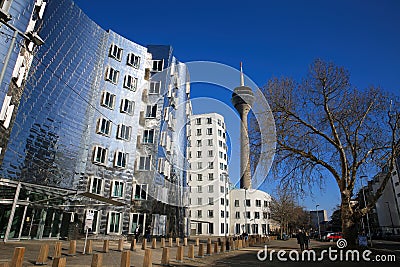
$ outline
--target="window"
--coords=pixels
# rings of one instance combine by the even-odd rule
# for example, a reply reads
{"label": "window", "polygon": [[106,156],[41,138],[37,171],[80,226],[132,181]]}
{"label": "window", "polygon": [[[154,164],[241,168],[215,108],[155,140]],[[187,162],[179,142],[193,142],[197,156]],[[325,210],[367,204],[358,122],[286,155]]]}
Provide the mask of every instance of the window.
{"label": "window", "polygon": [[147,105],[146,110],[146,118],[155,118],[157,113],[157,105]]}
{"label": "window", "polygon": [[202,169],[202,162],[197,162],[197,169]]}
{"label": "window", "polygon": [[224,193],[224,186],[220,186],[220,192],[223,193]]}
{"label": "window", "polygon": [[222,181],[223,183],[224,179],[224,175],[222,174],[220,174],[220,181]]}
{"label": "window", "polygon": [[255,202],[256,207],[261,207],[261,200],[258,200],[258,198]]}
{"label": "window", "polygon": [[97,233],[98,231],[98,226],[99,212],[98,210],[88,209],[86,212],[86,214],[92,214],[93,218],[91,230],[90,228],[89,232],[93,233]]}
{"label": "window", "polygon": [[198,223],[197,224],[197,234],[202,234],[202,223],[200,222]]}
{"label": "window", "polygon": [[223,152],[219,151],[219,156],[222,160],[223,156]]}
{"label": "window", "polygon": [[212,223],[208,223],[209,229],[208,227],[208,232],[209,234],[213,234],[214,232],[214,224]]}
{"label": "window", "polygon": [[221,120],[219,118],[217,122],[220,127],[221,125]]}
{"label": "window", "polygon": [[213,169],[214,167],[213,162],[208,162],[208,167],[209,169]]}
{"label": "window", "polygon": [[113,181],[112,184],[112,197],[115,197],[122,198],[124,194],[124,183],[121,181]]}
{"label": "window", "polygon": [[250,199],[246,199],[245,201],[245,205],[248,207],[252,206],[251,205],[250,202]]}
{"label": "window", "polygon": [[245,215],[247,219],[250,219],[250,211],[246,211],[248,212],[245,212]]}
{"label": "window", "polygon": [[200,184],[197,188],[198,193],[202,193],[202,187]]}
{"label": "window", "polygon": [[106,80],[112,82],[110,83],[116,84],[118,83],[119,71],[116,70],[111,67],[109,67],[106,69],[106,73],[105,78]]}
{"label": "window", "polygon": [[123,83],[124,88],[126,88],[132,91],[136,91],[137,87],[138,79],[134,77],[133,77],[130,75],[125,75],[124,80],[124,85]]}
{"label": "window", "polygon": [[154,129],[150,129],[148,130],[144,130],[143,135],[143,143],[154,143]]}
{"label": "window", "polygon": [[218,136],[222,136],[222,131],[220,130],[218,130]]}
{"label": "window", "polygon": [[196,134],[197,136],[201,136],[202,134],[202,133],[201,129],[197,129]]}
{"label": "window", "polygon": [[120,232],[121,224],[121,213],[113,211],[111,211],[109,212],[108,223],[108,233],[118,233]]}
{"label": "window", "polygon": [[220,204],[223,205],[225,204],[225,199],[223,198],[220,199]]}
{"label": "window", "polygon": [[213,218],[214,217],[213,212],[213,210],[208,210],[208,216],[209,218]]}
{"label": "window", "polygon": [[219,147],[223,147],[223,145],[222,141],[219,141]]}
{"label": "window", "polygon": [[161,85],[161,81],[151,81],[150,83],[149,90],[149,94],[158,94],[160,93]]}
{"label": "window", "polygon": [[101,101],[101,105],[110,109],[114,109],[116,95],[106,91],[104,91],[102,92]]}
{"label": "window", "polygon": [[226,211],[226,217],[229,218],[229,211]]}
{"label": "window", "polygon": [[126,168],[127,166],[128,157],[128,153],[120,152],[122,151],[117,151],[115,154],[114,165],[115,167],[122,168]]}
{"label": "window", "polygon": [[221,218],[224,218],[224,211],[221,211],[220,214],[221,214]]}
{"label": "window", "polygon": [[239,200],[235,200],[234,202],[234,206],[237,207],[239,207]]}
{"label": "window", "polygon": [[212,128],[207,128],[207,135],[212,135]]}
{"label": "window", "polygon": [[208,157],[213,157],[213,150],[209,150],[208,153]]}
{"label": "window", "polygon": [[212,118],[207,118],[207,124],[212,124]]}
{"label": "window", "polygon": [[197,143],[197,147],[201,147],[202,145],[202,141],[201,140],[197,140],[196,145]]}
{"label": "window", "polygon": [[235,226],[235,230],[236,234],[239,234],[240,236],[241,232],[241,227],[240,223],[236,223]]}
{"label": "window", "polygon": [[208,139],[208,146],[213,146],[213,140],[212,139]]}
{"label": "window", "polygon": [[197,200],[197,204],[200,205],[202,205],[202,198],[198,198]]}
{"label": "window", "polygon": [[97,194],[102,194],[103,186],[103,180],[97,177],[92,177],[90,180],[89,191],[90,193]]}
{"label": "window", "polygon": [[203,174],[197,174],[197,179],[198,181],[202,181],[203,180],[202,175]]}
{"label": "window", "polygon": [[112,122],[109,120],[103,117],[98,119],[96,132],[99,134],[106,136],[110,136],[111,132],[111,128]]}
{"label": "window", "polygon": [[152,71],[159,72],[163,70],[164,61],[162,60],[153,60],[152,63]]}
{"label": "window", "polygon": [[201,118],[196,118],[196,125],[201,125]]}
{"label": "window", "polygon": [[147,191],[148,185],[146,184],[135,184],[134,191],[134,199],[139,200],[146,200],[147,198]]}
{"label": "window", "polygon": [[268,213],[267,212],[263,212],[263,219],[268,219]]}
{"label": "window", "polygon": [[260,219],[260,213],[258,212],[254,212],[254,219]]}
{"label": "window", "polygon": [[132,127],[123,124],[119,124],[118,126],[117,135],[117,139],[119,139],[129,141],[131,136]]}
{"label": "window", "polygon": [[144,156],[140,157],[139,164],[139,170],[144,170],[148,171],[150,170],[151,162],[151,155],[149,156]]}
{"label": "window", "polygon": [[214,176],[213,173],[209,173],[208,176],[208,180],[214,180]]}
{"label": "window", "polygon": [[134,233],[134,232],[138,225],[141,225],[144,229],[145,218],[145,214],[133,213],[131,213],[130,216],[130,233]]}
{"label": "window", "polygon": [[220,163],[220,170],[224,170],[224,164],[222,163]]}
{"label": "window", "polygon": [[106,163],[108,151],[107,149],[100,146],[96,146],[94,147],[93,162],[96,164],[105,165]]}
{"label": "window", "polygon": [[197,151],[197,158],[201,158],[202,156],[202,151]]}
{"label": "window", "polygon": [[235,219],[240,219],[240,212],[235,212]]}
{"label": "window", "polygon": [[137,69],[140,67],[140,58],[141,60],[140,56],[138,56],[132,53],[129,53],[127,59],[127,65],[129,65]]}
{"label": "window", "polygon": [[213,187],[213,185],[209,185],[208,187],[208,191],[209,193],[213,193],[214,192]]}
{"label": "window", "polygon": [[221,231],[222,235],[224,232],[224,228],[225,224],[223,223],[221,223]]}
{"label": "window", "polygon": [[112,44],[110,48],[109,55],[109,56],[118,60],[119,61],[121,61],[122,55],[122,53],[123,49],[114,44]]}
{"label": "window", "polygon": [[202,210],[198,210],[197,212],[197,216],[198,218],[202,218]]}
{"label": "window", "polygon": [[210,205],[214,205],[214,198],[210,197],[209,199],[208,197],[208,204]]}
{"label": "window", "polygon": [[125,113],[131,115],[133,115],[134,107],[134,102],[127,99],[122,99],[121,102],[121,106],[120,111],[121,113]]}
{"label": "window", "polygon": [[264,207],[268,207],[268,201],[264,201]]}

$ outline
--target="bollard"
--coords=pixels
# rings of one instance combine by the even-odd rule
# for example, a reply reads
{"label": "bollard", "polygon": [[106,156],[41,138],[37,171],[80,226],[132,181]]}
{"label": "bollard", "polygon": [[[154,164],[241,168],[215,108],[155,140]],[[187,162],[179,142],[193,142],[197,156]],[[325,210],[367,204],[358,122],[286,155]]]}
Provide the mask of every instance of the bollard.
{"label": "bollard", "polygon": [[176,246],[179,247],[180,245],[180,238],[176,238]]}
{"label": "bollard", "polygon": [[109,240],[104,240],[103,243],[103,251],[104,253],[108,253],[109,251]]}
{"label": "bollard", "polygon": [[190,246],[189,244],[188,254],[188,258],[193,259],[194,257],[194,246],[192,243]]}
{"label": "bollard", "polygon": [[150,249],[146,249],[145,252],[145,254],[143,262],[143,267],[152,267],[152,250]]}
{"label": "bollard", "polygon": [[199,244],[199,246],[198,257],[202,258],[204,255],[204,244]]}
{"label": "bollard", "polygon": [[70,243],[68,255],[71,256],[75,256],[76,254],[76,240],[70,240]]}
{"label": "bollard", "polygon": [[24,259],[25,247],[16,247],[14,250],[13,256],[10,265],[12,267],[22,267],[23,259]]}
{"label": "bollard", "polygon": [[56,258],[53,260],[52,267],[65,267],[66,265],[66,258],[64,257],[60,258]]}
{"label": "bollard", "polygon": [[61,257],[62,246],[62,242],[55,242],[54,251],[54,253],[52,259],[59,258]]}
{"label": "bollard", "polygon": [[226,244],[224,240],[221,244],[221,250],[220,248],[221,253],[224,253],[226,248]]}
{"label": "bollard", "polygon": [[35,264],[38,265],[46,265],[47,263],[48,256],[49,252],[49,245],[47,244],[42,244],[40,248],[39,254],[38,256]]}
{"label": "bollard", "polygon": [[211,238],[208,238],[207,240],[207,244],[211,244]]}
{"label": "bollard", "polygon": [[96,254],[93,254],[91,263],[91,267],[102,267],[103,255],[98,253],[94,253]]}
{"label": "bollard", "polygon": [[2,262],[4,263],[0,263],[0,267],[9,267],[10,266],[8,262]]}
{"label": "bollard", "polygon": [[123,251],[121,255],[121,259],[120,266],[123,267],[130,267],[130,252],[128,249],[127,251]]}
{"label": "bollard", "polygon": [[195,246],[199,246],[199,238],[196,238]]}
{"label": "bollard", "polygon": [[213,245],[211,243],[207,243],[207,248],[206,255],[212,255],[212,249],[211,245]]}
{"label": "bollard", "polygon": [[119,239],[118,244],[118,251],[123,251],[124,249],[124,240],[123,239]]}
{"label": "bollard", "polygon": [[165,246],[165,238],[161,238],[161,248],[164,248]]}
{"label": "bollard", "polygon": [[130,250],[132,251],[136,251],[136,239],[134,238],[131,242]]}
{"label": "bollard", "polygon": [[91,240],[87,240],[85,251],[85,254],[92,254],[93,252],[93,241]]}
{"label": "bollard", "polygon": [[182,262],[183,260],[184,251],[183,250],[183,246],[178,246],[176,255],[176,259],[178,262]]}
{"label": "bollard", "polygon": [[161,265],[165,266],[169,266],[170,256],[170,248],[167,247],[163,247],[162,257],[161,261]]}
{"label": "bollard", "polygon": [[154,249],[156,249],[156,238],[152,238],[152,244],[151,248]]}
{"label": "bollard", "polygon": [[169,238],[169,246],[172,247],[173,247],[173,239],[171,238]]}
{"label": "bollard", "polygon": [[242,240],[238,240],[238,249],[242,249],[243,248],[243,244]]}
{"label": "bollard", "polygon": [[218,242],[214,242],[214,253],[217,254],[218,252]]}
{"label": "bollard", "polygon": [[235,240],[235,250],[238,250],[239,248],[239,240]]}
{"label": "bollard", "polygon": [[184,246],[187,246],[188,244],[187,237],[184,237]]}
{"label": "bollard", "polygon": [[140,249],[145,250],[147,247],[147,240],[145,239],[143,239],[142,244],[142,248]]}

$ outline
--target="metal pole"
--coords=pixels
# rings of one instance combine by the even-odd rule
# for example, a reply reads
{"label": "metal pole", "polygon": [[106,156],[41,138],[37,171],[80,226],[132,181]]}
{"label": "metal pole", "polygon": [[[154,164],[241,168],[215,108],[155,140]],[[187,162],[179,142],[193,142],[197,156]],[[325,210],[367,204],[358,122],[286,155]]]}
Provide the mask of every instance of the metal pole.
{"label": "metal pole", "polygon": [[321,205],[316,205],[317,220],[318,226],[318,232],[319,240],[321,240],[321,234],[320,227],[319,216],[318,207]]}
{"label": "metal pole", "polygon": [[12,224],[14,217],[17,204],[21,187],[21,183],[19,182],[16,188],[16,190],[13,202],[9,219],[8,223],[4,237],[4,238],[3,242],[6,243],[11,230]]}
{"label": "metal pole", "polygon": [[247,196],[247,190],[245,187],[244,191],[245,189],[245,200],[244,204],[245,208],[245,233],[248,234],[247,231],[247,198],[246,200]]}
{"label": "metal pole", "polygon": [[5,57],[2,69],[0,73],[0,86],[1,88],[2,84],[7,67],[13,50],[18,33],[18,31],[14,30],[12,39],[11,40],[7,53]]}

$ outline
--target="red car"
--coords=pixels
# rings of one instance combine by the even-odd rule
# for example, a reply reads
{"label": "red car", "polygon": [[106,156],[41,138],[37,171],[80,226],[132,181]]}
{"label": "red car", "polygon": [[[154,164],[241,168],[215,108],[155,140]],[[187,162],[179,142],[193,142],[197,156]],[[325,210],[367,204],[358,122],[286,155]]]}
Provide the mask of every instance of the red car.
{"label": "red car", "polygon": [[342,238],[343,238],[343,236],[341,232],[337,232],[333,233],[328,233],[326,237],[326,240],[329,241],[336,241]]}

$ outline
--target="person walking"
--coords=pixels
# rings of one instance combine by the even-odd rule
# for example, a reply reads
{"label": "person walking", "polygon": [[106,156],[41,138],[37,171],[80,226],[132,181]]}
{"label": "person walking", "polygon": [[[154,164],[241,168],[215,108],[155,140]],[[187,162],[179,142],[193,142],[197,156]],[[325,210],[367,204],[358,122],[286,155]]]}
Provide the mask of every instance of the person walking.
{"label": "person walking", "polygon": [[151,227],[152,226],[148,225],[145,231],[145,236],[147,240],[147,242],[150,242],[151,231]]}
{"label": "person walking", "polygon": [[134,231],[134,234],[136,242],[138,242],[138,240],[140,233],[140,225],[137,225]]}
{"label": "person walking", "polygon": [[309,234],[307,233],[309,232],[305,232],[304,237],[305,235],[305,249],[308,250],[309,250],[310,238]]}
{"label": "person walking", "polygon": [[299,229],[299,231],[297,235],[297,242],[300,246],[301,251],[305,250],[304,249],[305,241],[306,237],[304,233],[303,233],[301,229]]}

